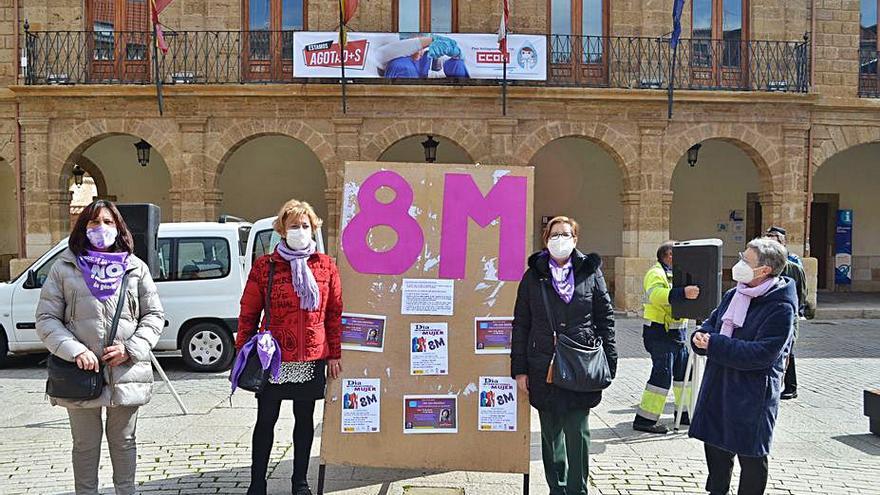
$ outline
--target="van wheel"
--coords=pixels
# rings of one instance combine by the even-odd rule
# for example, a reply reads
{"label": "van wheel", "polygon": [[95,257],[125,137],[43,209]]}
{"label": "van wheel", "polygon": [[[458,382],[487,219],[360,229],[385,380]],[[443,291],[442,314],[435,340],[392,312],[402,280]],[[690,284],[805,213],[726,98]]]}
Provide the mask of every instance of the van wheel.
{"label": "van wheel", "polygon": [[8,362],[8,344],[7,339],[4,328],[0,325],[0,368],[4,368]]}
{"label": "van wheel", "polygon": [[206,372],[214,372],[229,369],[234,356],[234,344],[230,333],[222,326],[212,323],[201,323],[193,326],[186,332],[181,342],[181,349],[184,362],[187,367],[195,371]]}

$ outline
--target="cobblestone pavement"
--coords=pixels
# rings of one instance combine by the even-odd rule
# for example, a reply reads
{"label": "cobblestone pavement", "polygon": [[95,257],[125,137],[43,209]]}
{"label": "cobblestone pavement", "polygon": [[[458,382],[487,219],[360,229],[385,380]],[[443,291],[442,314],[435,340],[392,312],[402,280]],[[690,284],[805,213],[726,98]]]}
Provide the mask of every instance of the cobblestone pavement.
{"label": "cobblestone pavement", "polygon": [[[880,494],[880,437],[870,435],[862,411],[862,389],[880,386],[880,321],[848,320],[805,324],[797,348],[800,398],[782,404],[771,457],[769,494]],[[182,417],[166,386],[157,384],[155,399],[141,410],[138,427],[139,449],[138,479],[140,493],[159,494],[245,493],[249,477],[250,437],[255,417],[255,401],[248,393],[237,394],[230,404],[226,374],[198,374],[185,371],[178,357],[160,358],[192,414]],[[618,377],[591,416],[590,490],[592,494],[700,493],[706,475],[701,445],[681,432],[659,437],[636,433],[629,427],[651,365],[642,347],[639,320],[621,320],[618,331],[621,356]],[[72,494],[72,474],[69,460],[70,438],[65,410],[48,406],[43,391],[45,372],[40,357],[22,357],[0,372],[0,494]],[[326,493],[400,495],[407,486],[463,488],[468,495],[519,493],[522,482],[521,476],[464,472],[440,473],[328,466]],[[270,493],[290,493],[292,414],[288,407],[279,421],[271,463]],[[531,493],[546,494],[541,461],[537,415],[532,412]],[[105,450],[100,474],[102,493],[112,493],[110,461]],[[311,484],[315,487],[321,429],[313,449]],[[671,406],[663,420],[671,423]]]}

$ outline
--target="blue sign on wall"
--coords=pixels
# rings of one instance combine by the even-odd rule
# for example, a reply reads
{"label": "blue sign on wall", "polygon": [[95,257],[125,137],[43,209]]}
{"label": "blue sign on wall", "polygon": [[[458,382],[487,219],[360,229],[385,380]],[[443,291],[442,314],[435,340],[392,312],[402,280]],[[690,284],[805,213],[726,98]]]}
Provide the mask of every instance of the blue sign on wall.
{"label": "blue sign on wall", "polygon": [[852,282],[852,240],[853,218],[853,210],[849,209],[842,209],[837,211],[837,218],[835,238],[835,283],[841,285],[850,285]]}

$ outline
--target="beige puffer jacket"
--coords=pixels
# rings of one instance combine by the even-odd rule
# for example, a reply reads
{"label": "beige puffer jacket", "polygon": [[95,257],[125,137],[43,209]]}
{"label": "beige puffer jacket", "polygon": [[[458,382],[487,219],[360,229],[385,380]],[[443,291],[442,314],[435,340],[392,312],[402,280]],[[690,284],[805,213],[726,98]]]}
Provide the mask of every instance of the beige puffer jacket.
{"label": "beige puffer jacket", "polygon": [[[128,264],[127,294],[118,325],[116,342],[124,344],[130,359],[116,367],[102,366],[106,385],[102,396],[94,400],[84,401],[51,398],[52,404],[72,408],[88,408],[114,406],[140,406],[149,402],[152,394],[153,373],[150,357],[151,350],[156,344],[164,327],[164,314],[155,285],[144,262],[131,254]],[[51,353],[72,363],[76,356],[88,349],[101,359],[118,301],[118,293],[102,302],[91,294],[77,265],[75,255],[67,248],[52,268],[42,289],[36,313],[36,332]]]}

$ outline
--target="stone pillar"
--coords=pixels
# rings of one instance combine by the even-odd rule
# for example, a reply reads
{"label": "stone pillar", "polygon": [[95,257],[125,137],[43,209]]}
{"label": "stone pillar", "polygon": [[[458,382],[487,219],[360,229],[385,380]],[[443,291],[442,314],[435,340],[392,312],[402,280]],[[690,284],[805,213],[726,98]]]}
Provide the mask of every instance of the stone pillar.
{"label": "stone pillar", "polygon": [[327,239],[326,249],[328,254],[335,257],[337,253],[337,242],[339,234],[339,224],[342,195],[342,187],[344,175],[344,165],[346,161],[356,161],[361,158],[360,143],[360,135],[363,122],[363,118],[334,118],[333,120],[336,142],[336,154],[340,163],[324,165],[330,167],[327,171],[327,187],[325,193],[328,215],[324,223]]}
{"label": "stone pillar", "polygon": [[778,221],[781,226],[786,229],[788,250],[803,257],[805,251],[806,227],[806,203],[808,199],[806,193],[806,177],[808,134],[809,126],[805,123],[801,124],[791,124],[783,126],[783,155],[785,162],[785,172],[776,178],[777,189],[781,194],[781,200]]}
{"label": "stone pillar", "polygon": [[209,188],[204,192],[205,202],[205,213],[210,221],[213,221],[218,219],[221,213],[226,213],[221,211],[221,206],[223,198],[223,193],[221,189]]}
{"label": "stone pillar", "polygon": [[50,209],[50,228],[52,236],[52,243],[54,244],[70,234],[72,223],[70,212],[70,206],[73,194],[71,191],[57,188],[51,188],[48,192],[48,201]]}
{"label": "stone pillar", "polygon": [[487,119],[487,124],[490,137],[491,150],[490,151],[491,155],[484,157],[474,157],[475,160],[485,159],[490,161],[483,164],[505,166],[513,163],[515,150],[514,136],[517,130],[518,120],[510,118]]}
{"label": "stone pillar", "polygon": [[623,245],[623,257],[615,259],[615,304],[618,309],[633,312],[640,312],[642,303],[643,281],[645,273],[655,261],[657,246],[669,238],[669,215],[673,194],[666,188],[662,170],[656,166],[662,162],[662,143],[665,130],[662,126],[654,124],[640,125],[640,174],[625,183],[621,199],[624,210]]}
{"label": "stone pillar", "polygon": [[215,220],[213,210],[206,202],[205,135],[207,119],[203,117],[189,117],[178,119],[181,148],[182,152],[179,160],[174,157],[166,157],[167,161],[175,161],[181,167],[174,167],[175,173],[173,174],[174,184],[173,189],[168,193],[172,203],[172,221],[177,222]]}
{"label": "stone pillar", "polygon": [[760,227],[762,232],[771,226],[776,225],[783,226],[781,221],[782,215],[780,214],[782,205],[783,193],[776,191],[768,191],[764,190],[758,194],[762,210],[762,219],[763,223]]}
{"label": "stone pillar", "polygon": [[19,118],[24,138],[24,155],[23,159],[25,200],[25,219],[26,259],[35,259],[52,247],[53,243],[51,218],[53,217],[49,200],[50,185],[49,168],[49,139],[48,135],[50,120],[45,118]]}

